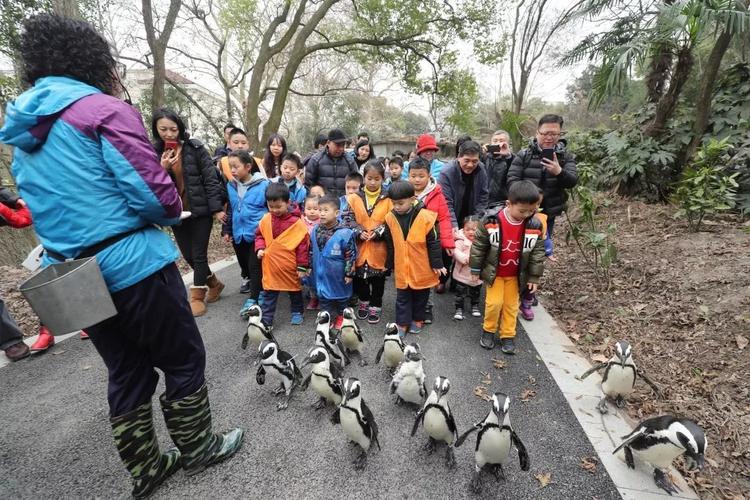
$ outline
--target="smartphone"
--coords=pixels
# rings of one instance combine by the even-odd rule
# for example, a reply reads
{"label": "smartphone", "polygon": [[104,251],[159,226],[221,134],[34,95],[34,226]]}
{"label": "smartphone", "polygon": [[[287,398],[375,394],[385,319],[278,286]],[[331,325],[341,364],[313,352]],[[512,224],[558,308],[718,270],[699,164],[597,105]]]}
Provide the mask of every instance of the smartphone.
{"label": "smartphone", "polygon": [[550,148],[548,149],[543,149],[542,152],[542,158],[545,158],[551,161],[555,160],[554,159],[554,149]]}
{"label": "smartphone", "polygon": [[165,146],[165,150],[171,149],[172,150],[176,150],[178,147],[178,142],[173,140],[166,140],[165,142],[164,140]]}
{"label": "smartphone", "polygon": [[501,145],[495,144],[491,144],[487,145],[487,152],[491,154],[499,153],[501,150]]}

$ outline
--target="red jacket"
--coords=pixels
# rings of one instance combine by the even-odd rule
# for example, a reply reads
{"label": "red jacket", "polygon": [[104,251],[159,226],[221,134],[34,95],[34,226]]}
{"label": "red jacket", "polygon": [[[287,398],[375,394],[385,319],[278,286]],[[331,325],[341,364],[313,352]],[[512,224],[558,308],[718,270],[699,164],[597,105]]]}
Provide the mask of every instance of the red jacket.
{"label": "red jacket", "polygon": [[442,249],[454,249],[455,245],[449,208],[440,186],[431,178],[430,183],[417,198],[423,203],[425,208],[436,213]]}
{"label": "red jacket", "polygon": [[[288,213],[281,217],[272,216],[272,225],[273,237],[276,238],[298,220],[300,219],[300,215],[299,208],[290,208]],[[309,254],[310,240],[308,235],[300,244],[296,250],[297,267],[309,268]],[[259,226],[256,231],[255,244],[255,252],[266,248],[266,243]]]}
{"label": "red jacket", "polygon": [[10,226],[14,228],[23,228],[32,225],[32,219],[31,214],[27,207],[20,207],[16,210],[11,208],[0,202],[0,218]]}

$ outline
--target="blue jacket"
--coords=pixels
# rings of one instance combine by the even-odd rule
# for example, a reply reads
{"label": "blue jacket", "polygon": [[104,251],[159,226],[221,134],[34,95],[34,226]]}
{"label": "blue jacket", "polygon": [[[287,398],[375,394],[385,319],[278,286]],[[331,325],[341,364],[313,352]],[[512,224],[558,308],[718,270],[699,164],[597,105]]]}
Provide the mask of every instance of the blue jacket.
{"label": "blue jacket", "polygon": [[[162,167],[150,142],[140,115],[132,106],[93,87],[68,77],[53,76],[39,79],[35,84],[7,106],[6,122],[0,131],[0,141],[15,146],[12,170],[20,194],[32,212],[35,230],[44,247],[71,258],[87,248],[108,238],[151,224],[172,225],[178,222],[182,204],[173,182]],[[150,227],[133,234],[102,250],[96,256],[109,290],[114,293],[138,282],[176,260],[178,253],[168,234],[155,227]],[[55,261],[45,254],[42,266]]]}
{"label": "blue jacket", "polygon": [[[307,190],[305,186],[295,179],[295,180],[291,187],[289,188],[290,192],[290,203],[294,204],[302,210],[305,200],[307,196]],[[280,184],[285,184],[285,182],[280,175],[276,181]]]}
{"label": "blue jacket", "polygon": [[232,234],[235,243],[248,242],[254,242],[257,228],[260,221],[268,211],[265,196],[266,189],[270,181],[258,173],[253,176],[253,180],[244,196],[240,200],[237,188],[237,181],[233,180],[227,183],[227,191],[231,213],[231,217],[227,217],[227,222],[223,225],[222,234]]}
{"label": "blue jacket", "polygon": [[346,270],[346,252],[351,245],[356,253],[356,247],[352,245],[353,232],[350,228],[341,227],[334,232],[321,251],[317,241],[317,231],[320,226],[316,225],[311,233],[313,280],[319,297],[328,300],[345,300],[351,297],[353,288],[351,283],[345,284]]}
{"label": "blue jacket", "polygon": [[[434,178],[434,179],[438,179],[441,171],[446,164],[437,159],[433,158],[430,164],[430,176]],[[409,163],[407,160],[404,164],[402,171],[402,180],[408,180]]]}

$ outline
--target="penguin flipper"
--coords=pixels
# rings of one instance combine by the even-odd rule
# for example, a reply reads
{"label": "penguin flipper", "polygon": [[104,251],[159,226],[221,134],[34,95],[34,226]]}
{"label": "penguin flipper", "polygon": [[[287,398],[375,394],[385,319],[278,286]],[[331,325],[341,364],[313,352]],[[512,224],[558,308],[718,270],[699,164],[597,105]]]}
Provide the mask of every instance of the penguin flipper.
{"label": "penguin flipper", "polygon": [[374,441],[377,445],[379,450],[381,449],[378,438],[379,431],[373,415],[371,411],[363,399],[361,402],[361,409],[364,420],[370,427],[371,431],[371,441]]}
{"label": "penguin flipper", "polygon": [[340,408],[336,408],[330,419],[333,425],[340,424]]}
{"label": "penguin flipper", "polygon": [[338,349],[340,352],[345,363],[345,365],[349,365],[351,361],[348,355],[347,354],[342,342],[340,338],[337,338],[335,344]]}
{"label": "penguin flipper", "polygon": [[579,380],[583,380],[584,379],[596,371],[597,371],[606,367],[609,363],[605,363],[597,364],[590,369],[585,372],[581,375],[579,376],[574,377]]}
{"label": "penguin flipper", "polygon": [[312,371],[307,377],[305,377],[300,386],[301,390],[304,391],[306,390],[311,380],[312,375]]}
{"label": "penguin flipper", "polygon": [[459,436],[454,445],[456,448],[461,446],[469,435],[474,432],[480,429],[481,428],[481,424],[476,424],[470,428],[461,435]]}
{"label": "penguin flipper", "polygon": [[384,347],[382,344],[376,355],[375,362],[377,364],[379,363],[384,351]]}
{"label": "penguin flipper", "polygon": [[511,440],[513,444],[516,448],[518,452],[520,468],[524,471],[528,471],[530,467],[530,462],[529,458],[528,453],[524,445],[516,433],[511,428]]}
{"label": "penguin flipper", "polygon": [[246,332],[243,337],[241,343],[241,348],[245,351],[247,347],[249,342],[249,334]]}
{"label": "penguin flipper", "polygon": [[415,417],[414,423],[411,431],[410,436],[414,436],[419,426],[420,422],[422,422],[422,421],[424,414],[423,409],[420,409],[417,413]]}
{"label": "penguin flipper", "polygon": [[636,430],[635,430],[628,435],[623,437],[624,441],[617,447],[613,450],[612,454],[616,454],[622,448],[629,445],[636,440],[645,435],[647,430],[646,427],[642,426]]}
{"label": "penguin flipper", "polygon": [[331,363],[329,367],[329,370],[333,378],[338,380],[338,379],[342,378],[343,373],[342,372],[338,363]]}
{"label": "penguin flipper", "polygon": [[256,374],[256,381],[258,385],[262,385],[265,383],[265,379],[266,373],[263,364],[260,364],[258,370]]}
{"label": "penguin flipper", "polygon": [[642,378],[652,389],[660,399],[663,399],[663,394],[660,389],[645,373],[641,368],[637,368],[636,372],[638,376]]}

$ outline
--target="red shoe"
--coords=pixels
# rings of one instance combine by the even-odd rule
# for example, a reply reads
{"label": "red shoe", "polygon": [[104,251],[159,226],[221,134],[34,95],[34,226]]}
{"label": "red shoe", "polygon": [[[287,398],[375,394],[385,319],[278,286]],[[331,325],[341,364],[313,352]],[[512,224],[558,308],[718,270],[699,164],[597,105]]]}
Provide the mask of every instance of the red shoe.
{"label": "red shoe", "polygon": [[46,327],[42,325],[39,329],[39,334],[38,338],[34,344],[30,348],[30,352],[42,352],[47,350],[55,344],[55,340],[54,337]]}
{"label": "red shoe", "polygon": [[318,310],[319,308],[319,299],[316,297],[311,297],[307,305],[307,310]]}
{"label": "red shoe", "polygon": [[83,340],[89,340],[90,337],[89,336],[85,331],[81,330],[80,333],[80,339]]}
{"label": "red shoe", "polygon": [[339,329],[340,331],[343,321],[343,317],[344,316],[340,315],[338,317],[337,315],[334,325],[334,329]]}

